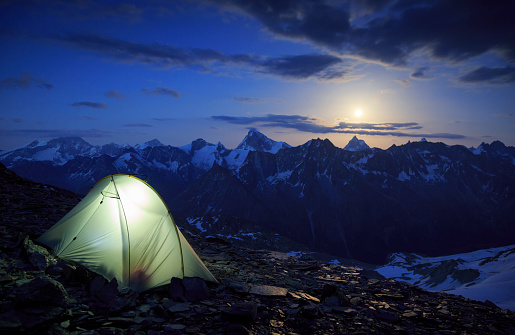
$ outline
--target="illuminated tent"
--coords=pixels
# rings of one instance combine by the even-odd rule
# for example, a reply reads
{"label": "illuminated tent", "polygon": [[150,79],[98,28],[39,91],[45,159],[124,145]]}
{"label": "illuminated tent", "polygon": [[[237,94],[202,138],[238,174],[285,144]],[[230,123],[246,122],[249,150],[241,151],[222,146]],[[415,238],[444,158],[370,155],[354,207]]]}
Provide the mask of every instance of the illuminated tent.
{"label": "illuminated tent", "polygon": [[51,228],[40,237],[38,241],[52,248],[58,257],[78,263],[110,280],[115,277],[119,285],[141,291],[169,283],[172,277],[200,277],[209,281],[217,281],[196,254],[176,225],[165,203],[156,191],[143,180],[130,175],[117,174],[106,177],[97,182],[82,201]]}

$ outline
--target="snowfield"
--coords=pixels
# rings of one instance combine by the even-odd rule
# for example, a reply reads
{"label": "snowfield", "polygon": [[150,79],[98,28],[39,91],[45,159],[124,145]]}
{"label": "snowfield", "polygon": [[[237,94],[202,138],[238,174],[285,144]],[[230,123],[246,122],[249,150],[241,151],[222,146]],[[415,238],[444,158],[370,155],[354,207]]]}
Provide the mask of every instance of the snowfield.
{"label": "snowfield", "polygon": [[503,309],[509,309],[515,312],[515,245],[488,249],[467,253],[438,257],[424,257],[414,254],[397,253],[392,255],[386,265],[379,267],[376,271],[384,276],[416,285],[430,291],[444,291],[451,294],[459,295],[471,299],[483,301],[490,300]]}

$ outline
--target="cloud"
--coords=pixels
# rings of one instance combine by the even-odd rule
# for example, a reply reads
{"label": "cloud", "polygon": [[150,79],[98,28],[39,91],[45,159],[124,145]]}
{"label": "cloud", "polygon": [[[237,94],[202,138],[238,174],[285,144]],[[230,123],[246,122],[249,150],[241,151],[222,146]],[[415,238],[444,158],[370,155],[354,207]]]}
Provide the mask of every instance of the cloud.
{"label": "cloud", "polygon": [[84,101],[82,102],[76,102],[71,104],[71,106],[76,107],[88,107],[100,109],[104,109],[107,108],[107,104],[103,103],[93,102],[88,101]]}
{"label": "cloud", "polygon": [[131,123],[129,124],[124,124],[123,127],[134,127],[151,128],[155,128],[155,126],[153,125],[142,123]]}
{"label": "cloud", "polygon": [[418,133],[406,132],[410,130],[420,129],[424,128],[416,122],[398,123],[355,123],[341,122],[334,126],[330,126],[322,124],[316,118],[298,115],[286,115],[268,114],[264,116],[252,117],[240,117],[219,115],[211,117],[212,119],[229,123],[244,125],[258,125],[262,127],[278,127],[282,128],[293,129],[304,132],[319,134],[335,133],[377,136],[412,137],[440,138],[451,139],[458,139],[465,138],[464,135],[448,133]]}
{"label": "cloud", "polygon": [[246,103],[263,103],[268,101],[270,99],[268,98],[259,98],[241,97],[233,97],[234,100]]}
{"label": "cloud", "polygon": [[115,61],[125,63],[139,63],[157,67],[161,69],[181,69],[185,68],[201,72],[222,72],[227,69],[230,73],[240,68],[256,73],[271,75],[284,80],[301,80],[314,79],[325,82],[332,81],[347,81],[360,78],[353,74],[353,69],[351,63],[333,55],[319,54],[294,55],[279,57],[271,57],[248,54],[227,54],[216,50],[193,48],[188,49],[154,43],[150,45],[138,43],[96,35],[69,35],[54,38],[72,47],[88,50],[108,57]]}
{"label": "cloud", "polygon": [[82,116],[81,119],[91,121],[97,120],[99,118],[88,116]]}
{"label": "cloud", "polygon": [[466,84],[476,84],[483,83],[491,85],[502,85],[511,83],[515,81],[515,67],[510,66],[493,68],[487,67],[482,66],[477,68],[458,78],[457,79],[458,82]]}
{"label": "cloud", "polygon": [[175,98],[179,98],[180,97],[180,93],[172,89],[168,88],[160,87],[156,87],[155,89],[151,90],[152,89],[143,88],[141,91],[148,95],[168,95]]}
{"label": "cloud", "polygon": [[[126,20],[130,22],[135,22],[140,21],[143,13],[147,10],[152,9],[151,7],[147,8],[143,8],[130,4],[115,4],[105,1],[76,0],[72,1],[53,0],[44,2],[36,1],[12,1],[18,6],[24,6],[26,10],[29,10],[41,15],[57,14],[67,19],[75,21],[107,19],[115,21]],[[9,0],[5,5],[9,6]]]}
{"label": "cloud", "polygon": [[110,137],[113,135],[112,132],[95,129],[76,129],[72,130],[68,129],[10,129],[6,130],[3,130],[4,134],[2,135],[17,136],[27,136],[43,138],[71,137],[76,136],[86,138],[99,138]]}
{"label": "cloud", "polygon": [[409,79],[396,79],[395,82],[396,82],[402,86],[407,87],[409,87],[413,85],[412,81]]}
{"label": "cloud", "polygon": [[410,78],[415,79],[432,79],[435,78],[431,76],[426,74],[426,71],[429,69],[426,67],[418,67],[414,72],[410,74]]}
{"label": "cloud", "polygon": [[174,118],[162,117],[163,118],[155,117],[157,118],[152,118],[152,120],[161,121],[171,121],[175,120]]}
{"label": "cloud", "polygon": [[343,61],[338,57],[327,55],[298,55],[296,56],[292,56],[277,58],[270,58],[261,63],[260,67],[262,72],[276,75],[280,77],[300,80],[314,77],[321,80],[329,80],[345,76],[345,71],[340,69],[336,70],[329,69],[334,65],[341,63]]}
{"label": "cloud", "polygon": [[29,87],[33,85],[39,88],[51,89],[54,86],[46,81],[46,80],[34,77],[27,73],[23,73],[21,77],[17,78],[14,77],[10,77],[0,81],[0,88],[25,88]]}
{"label": "cloud", "polygon": [[126,98],[126,95],[121,93],[117,90],[109,90],[106,94],[105,93],[106,97],[113,98],[117,99],[122,100]]}
{"label": "cloud", "polygon": [[492,51],[496,52],[507,61],[515,61],[515,45],[513,37],[515,22],[512,17],[515,10],[515,1],[501,1],[487,2],[479,0],[461,1],[434,0],[392,1],[351,1],[350,7],[348,2],[332,1],[325,2],[306,0],[288,1],[266,0],[204,0],[205,3],[212,4],[224,10],[244,14],[257,20],[273,35],[296,41],[304,41],[350,56],[390,65],[405,65],[410,57],[417,51],[426,51],[431,58],[453,62],[464,60]]}

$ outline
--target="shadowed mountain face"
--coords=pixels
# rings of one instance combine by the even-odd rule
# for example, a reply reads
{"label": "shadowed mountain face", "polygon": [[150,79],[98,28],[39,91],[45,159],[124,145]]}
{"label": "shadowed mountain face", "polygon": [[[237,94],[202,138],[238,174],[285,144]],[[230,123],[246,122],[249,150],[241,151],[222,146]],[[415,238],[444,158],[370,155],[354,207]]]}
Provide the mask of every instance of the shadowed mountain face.
{"label": "shadowed mountain face", "polygon": [[515,243],[515,148],[496,142],[473,149],[423,141],[392,147],[386,150],[371,149],[355,137],[351,140],[347,150],[335,147],[330,141],[317,139],[297,147],[274,141],[253,129],[236,149],[227,149],[220,143],[214,145],[200,139],[180,148],[163,145],[157,140],[133,147],[116,145],[92,146],[78,138],[58,139],[46,142],[36,141],[23,148],[0,153],[0,161],[24,177],[51,184],[85,194],[96,181],[109,174],[124,173],[144,175],[149,183],[163,196],[176,218],[219,216],[233,217],[274,230],[314,250],[373,263],[383,263],[390,252],[414,252],[435,256]]}
{"label": "shadowed mountain face", "polygon": [[223,213],[247,219],[268,227],[277,229],[283,234],[316,250],[375,263],[382,263],[390,252],[405,251],[439,255],[513,243],[515,234],[513,219],[515,212],[515,192],[514,167],[512,161],[499,156],[475,155],[464,147],[449,147],[439,143],[419,142],[388,149],[351,152],[334,147],[329,141],[314,140],[307,144],[273,154],[254,151],[249,153],[244,164],[236,172],[215,167],[172,201],[172,208],[179,215],[198,216]]}

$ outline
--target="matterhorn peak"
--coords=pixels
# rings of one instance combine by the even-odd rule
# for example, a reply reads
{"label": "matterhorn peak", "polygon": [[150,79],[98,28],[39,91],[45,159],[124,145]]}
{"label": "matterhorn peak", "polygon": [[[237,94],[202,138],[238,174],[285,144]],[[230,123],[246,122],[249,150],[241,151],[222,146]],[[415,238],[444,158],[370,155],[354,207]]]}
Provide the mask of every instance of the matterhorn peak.
{"label": "matterhorn peak", "polygon": [[359,140],[356,135],[355,135],[344,148],[344,150],[351,151],[360,151],[370,149],[370,147],[366,144],[364,140]]}

